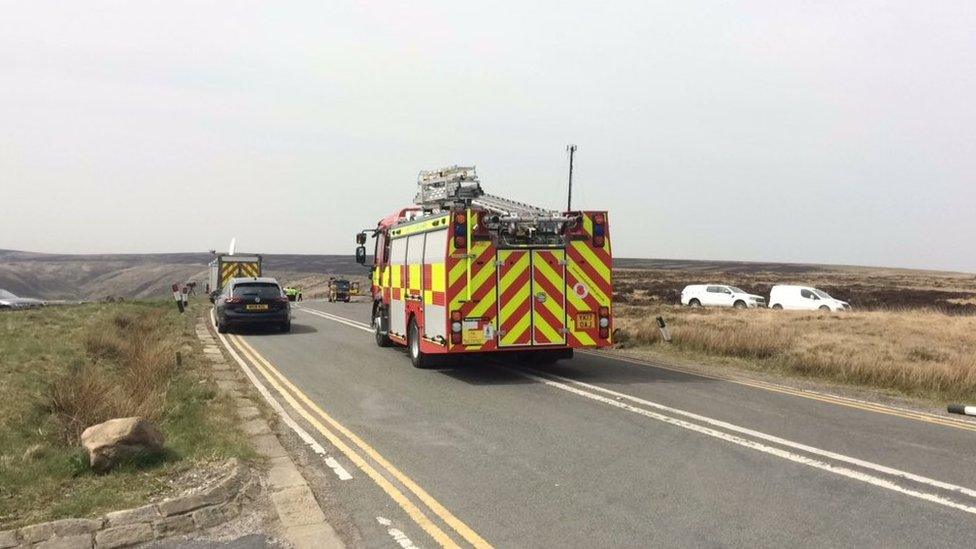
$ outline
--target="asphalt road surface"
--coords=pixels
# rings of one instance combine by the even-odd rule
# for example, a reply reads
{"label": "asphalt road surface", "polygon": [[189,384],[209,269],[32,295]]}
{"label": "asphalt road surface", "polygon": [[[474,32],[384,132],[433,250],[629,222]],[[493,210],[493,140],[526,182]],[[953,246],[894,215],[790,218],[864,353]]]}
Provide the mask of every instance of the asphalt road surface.
{"label": "asphalt road surface", "polygon": [[379,348],[367,328],[368,304],[305,301],[295,308],[292,333],[259,332],[228,336],[224,341],[287,414],[335,475],[335,499],[356,527],[359,542],[368,547],[455,546],[550,547],[745,546],[974,546],[976,535],[976,423],[926,415],[758,384],[735,383],[594,353],[578,353],[574,359],[542,368],[481,356],[432,370],[416,370],[400,348]]}

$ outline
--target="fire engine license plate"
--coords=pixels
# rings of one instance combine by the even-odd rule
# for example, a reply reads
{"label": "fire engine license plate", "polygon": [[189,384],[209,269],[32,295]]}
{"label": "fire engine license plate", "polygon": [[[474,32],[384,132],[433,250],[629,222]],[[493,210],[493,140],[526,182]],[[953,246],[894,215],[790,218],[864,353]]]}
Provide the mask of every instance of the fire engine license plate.
{"label": "fire engine license plate", "polygon": [[268,310],[268,304],[247,304],[246,306],[246,310],[251,311],[261,311]]}
{"label": "fire engine license plate", "polygon": [[596,327],[595,319],[595,314],[591,312],[587,313],[577,313],[576,318],[577,329],[591,329]]}

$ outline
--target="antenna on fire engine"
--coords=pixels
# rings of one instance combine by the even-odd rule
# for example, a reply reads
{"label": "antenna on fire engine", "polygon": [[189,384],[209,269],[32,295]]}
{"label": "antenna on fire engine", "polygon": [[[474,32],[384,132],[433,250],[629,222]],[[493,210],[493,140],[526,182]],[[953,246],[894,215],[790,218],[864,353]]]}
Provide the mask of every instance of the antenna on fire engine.
{"label": "antenna on fire engine", "polygon": [[578,147],[574,144],[567,145],[567,150],[569,153],[569,168],[568,189],[567,212],[572,210],[572,192],[573,170],[574,154]]}

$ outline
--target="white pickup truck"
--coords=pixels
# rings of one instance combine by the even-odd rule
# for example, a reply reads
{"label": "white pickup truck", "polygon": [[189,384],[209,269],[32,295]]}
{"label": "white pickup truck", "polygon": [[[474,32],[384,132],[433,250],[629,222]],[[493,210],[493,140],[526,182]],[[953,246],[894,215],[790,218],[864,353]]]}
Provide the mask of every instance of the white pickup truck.
{"label": "white pickup truck", "polygon": [[681,291],[681,304],[693,307],[731,307],[743,309],[747,308],[766,307],[766,302],[762,296],[751,294],[733,286],[718,284],[706,284],[702,285],[688,285]]}

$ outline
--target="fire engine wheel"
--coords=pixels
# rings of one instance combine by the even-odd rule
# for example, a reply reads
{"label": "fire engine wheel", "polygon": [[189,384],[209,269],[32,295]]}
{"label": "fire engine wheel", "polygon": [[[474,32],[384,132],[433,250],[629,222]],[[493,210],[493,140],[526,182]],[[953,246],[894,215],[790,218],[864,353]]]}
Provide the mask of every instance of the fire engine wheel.
{"label": "fire engine wheel", "polygon": [[411,318],[408,330],[408,350],[412,365],[417,368],[428,368],[430,364],[430,358],[425,355],[420,349],[420,339],[419,328],[416,323],[415,319]]}
{"label": "fire engine wheel", "polygon": [[388,334],[382,333],[382,323],[383,319],[381,309],[377,308],[374,313],[373,322],[374,332],[376,343],[379,347],[389,347],[391,344]]}

